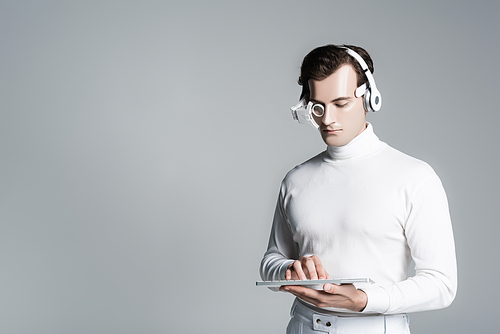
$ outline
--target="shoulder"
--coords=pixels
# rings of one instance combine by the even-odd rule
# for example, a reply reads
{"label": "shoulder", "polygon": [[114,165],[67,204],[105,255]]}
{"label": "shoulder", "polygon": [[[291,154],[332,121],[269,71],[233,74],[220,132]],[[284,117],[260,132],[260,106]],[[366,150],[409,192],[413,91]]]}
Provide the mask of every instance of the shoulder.
{"label": "shoulder", "polygon": [[398,150],[388,145],[382,153],[384,157],[386,164],[390,165],[389,169],[395,172],[399,172],[405,174],[415,176],[413,177],[419,176],[420,178],[424,177],[428,177],[435,174],[433,168],[426,162],[417,158],[413,157]]}
{"label": "shoulder", "polygon": [[318,170],[323,162],[322,158],[324,151],[296,166],[288,172],[285,176],[283,180],[283,184],[287,184],[296,182],[300,182],[302,180],[310,178],[313,174],[314,171]]}
{"label": "shoulder", "polygon": [[433,192],[437,191],[441,192],[443,187],[442,183],[439,177],[432,167],[426,162],[411,156],[389,146],[383,150],[383,162],[379,165],[380,179],[400,189],[404,189],[405,193],[412,197],[417,194],[423,189]]}

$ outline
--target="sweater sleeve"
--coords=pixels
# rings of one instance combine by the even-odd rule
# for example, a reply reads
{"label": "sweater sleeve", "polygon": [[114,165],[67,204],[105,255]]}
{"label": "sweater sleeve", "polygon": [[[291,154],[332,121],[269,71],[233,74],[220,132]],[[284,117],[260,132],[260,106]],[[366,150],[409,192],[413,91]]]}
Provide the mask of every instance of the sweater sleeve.
{"label": "sweater sleeve", "polygon": [[363,288],[368,297],[368,303],[363,313],[381,313],[390,314],[423,311],[442,308],[449,306],[455,297],[457,288],[457,272],[453,234],[446,195],[438,176],[432,170],[432,175],[427,177],[409,196],[408,202],[409,214],[404,226],[405,235],[415,264],[415,275],[401,282],[386,285]]}
{"label": "sweater sleeve", "polygon": [[291,230],[287,221],[287,217],[284,206],[285,207],[283,191],[283,185],[278,198],[267,250],[263,257],[260,266],[260,275],[262,279],[266,281],[277,280],[281,280],[285,279],[285,274],[287,267],[297,259],[299,254],[298,245],[294,242]]}

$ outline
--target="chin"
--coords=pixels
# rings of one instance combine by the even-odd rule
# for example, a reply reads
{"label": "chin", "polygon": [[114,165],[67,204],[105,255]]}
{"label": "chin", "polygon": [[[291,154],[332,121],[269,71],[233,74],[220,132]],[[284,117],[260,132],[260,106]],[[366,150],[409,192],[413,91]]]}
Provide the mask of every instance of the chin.
{"label": "chin", "polygon": [[343,146],[349,143],[350,141],[340,138],[330,138],[326,137],[328,138],[323,138],[324,142],[329,146],[333,146],[338,147]]}
{"label": "chin", "polygon": [[339,147],[344,146],[347,144],[348,144],[348,142],[340,141],[334,141],[328,140],[324,142],[329,146]]}

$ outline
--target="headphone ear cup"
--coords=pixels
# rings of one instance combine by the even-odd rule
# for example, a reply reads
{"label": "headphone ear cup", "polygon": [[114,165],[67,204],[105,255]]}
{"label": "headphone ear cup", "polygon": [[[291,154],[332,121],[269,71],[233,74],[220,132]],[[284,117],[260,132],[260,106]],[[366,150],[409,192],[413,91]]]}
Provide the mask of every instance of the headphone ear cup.
{"label": "headphone ear cup", "polygon": [[365,111],[370,112],[374,112],[374,111],[371,107],[370,100],[371,92],[369,88],[367,88],[363,97],[363,104]]}
{"label": "headphone ear cup", "polygon": [[370,108],[375,112],[381,109],[382,98],[381,95],[379,91],[375,89],[375,91],[371,91],[370,104]]}

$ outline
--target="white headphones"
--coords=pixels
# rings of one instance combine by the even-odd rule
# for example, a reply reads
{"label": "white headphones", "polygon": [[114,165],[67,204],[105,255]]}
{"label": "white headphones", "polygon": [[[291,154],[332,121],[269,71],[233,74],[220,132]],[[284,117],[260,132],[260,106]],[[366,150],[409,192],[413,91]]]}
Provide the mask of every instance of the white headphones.
{"label": "white headphones", "polygon": [[[363,96],[363,104],[366,111],[376,112],[380,110],[382,102],[382,97],[376,86],[374,78],[363,58],[356,52],[346,47],[339,47],[346,49],[349,54],[360,64],[369,82],[358,87],[355,91],[355,96],[358,97]],[[298,120],[299,123],[312,125],[316,129],[320,127],[318,125],[312,117],[312,107],[314,103],[310,102],[305,106],[305,99],[302,99],[298,104],[291,108],[292,116],[294,120]]]}
{"label": "white headphones", "polygon": [[382,102],[382,98],[380,93],[376,87],[375,80],[366,63],[360,55],[354,51],[345,47],[341,47],[346,49],[349,54],[356,59],[361,66],[368,80],[368,86],[366,86],[366,83],[357,88],[355,92],[356,97],[364,95],[364,99],[363,99],[365,110],[375,112],[380,110]]}

